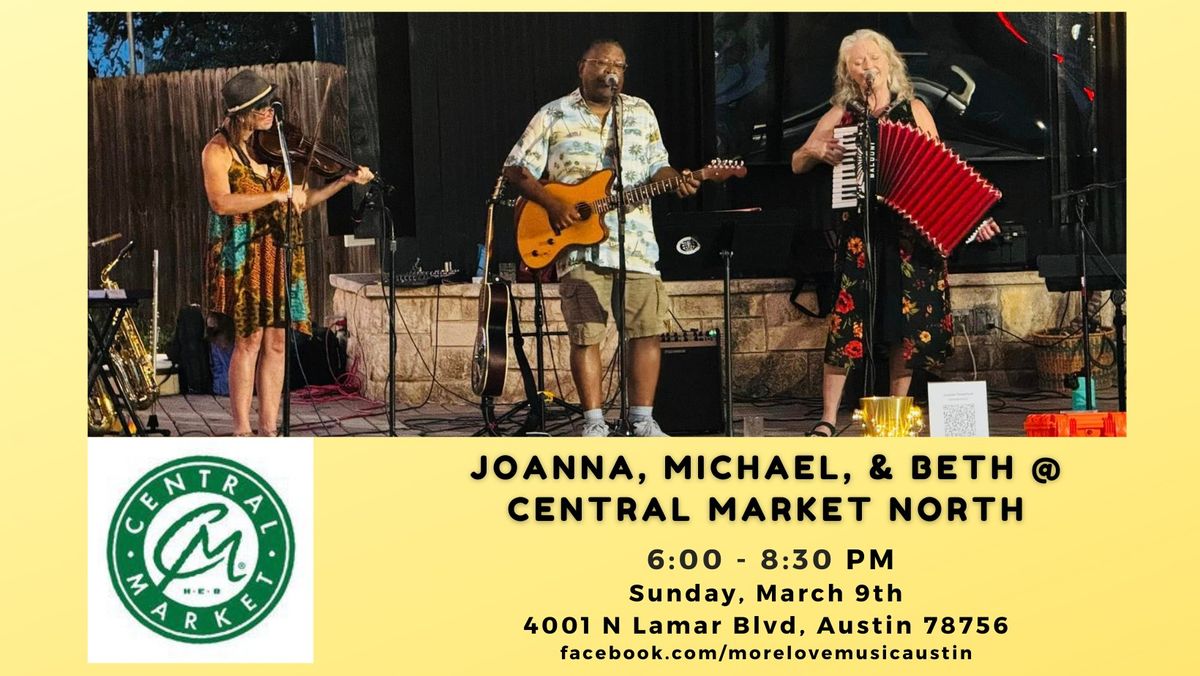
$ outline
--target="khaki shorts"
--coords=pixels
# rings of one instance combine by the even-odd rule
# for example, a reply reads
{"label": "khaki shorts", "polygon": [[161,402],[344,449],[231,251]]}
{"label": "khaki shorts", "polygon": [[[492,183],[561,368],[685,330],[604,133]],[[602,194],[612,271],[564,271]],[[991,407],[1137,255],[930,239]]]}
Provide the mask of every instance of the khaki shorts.
{"label": "khaki shorts", "polygon": [[[609,317],[612,313],[615,270],[584,263],[573,268],[560,278],[560,293],[562,310],[572,345],[580,346],[597,345],[603,341]],[[658,335],[666,331],[669,325],[669,300],[660,277],[649,273],[629,272],[627,276],[625,317],[627,338],[640,338]]]}

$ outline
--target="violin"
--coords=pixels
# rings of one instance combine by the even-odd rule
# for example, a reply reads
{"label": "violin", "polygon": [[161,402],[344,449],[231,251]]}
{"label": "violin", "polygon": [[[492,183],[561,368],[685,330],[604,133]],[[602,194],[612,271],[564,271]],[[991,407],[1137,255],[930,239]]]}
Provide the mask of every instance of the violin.
{"label": "violin", "polygon": [[[308,166],[311,158],[311,171],[327,179],[335,179],[358,170],[360,165],[349,158],[335,147],[306,136],[300,128],[284,120],[282,124],[290,159],[294,166]],[[284,164],[277,128],[256,131],[252,137],[252,146],[259,160],[277,166]],[[382,181],[377,174],[376,180]]]}

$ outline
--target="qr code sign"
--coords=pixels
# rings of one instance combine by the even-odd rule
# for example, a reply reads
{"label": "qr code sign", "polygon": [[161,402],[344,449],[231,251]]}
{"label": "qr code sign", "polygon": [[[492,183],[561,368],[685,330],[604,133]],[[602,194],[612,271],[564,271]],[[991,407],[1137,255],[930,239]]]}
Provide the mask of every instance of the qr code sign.
{"label": "qr code sign", "polygon": [[929,383],[928,391],[930,435],[937,437],[989,437],[987,386],[985,381],[952,381],[940,383]]}
{"label": "qr code sign", "polygon": [[943,409],[943,428],[944,436],[953,437],[969,437],[978,436],[974,406],[970,403],[949,403]]}

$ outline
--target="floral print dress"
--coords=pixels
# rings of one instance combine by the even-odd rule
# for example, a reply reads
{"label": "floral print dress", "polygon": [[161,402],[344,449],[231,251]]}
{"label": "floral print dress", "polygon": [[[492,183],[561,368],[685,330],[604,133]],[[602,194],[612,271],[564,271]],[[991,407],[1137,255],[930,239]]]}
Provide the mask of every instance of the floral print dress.
{"label": "floral print dress", "polygon": [[[877,288],[874,321],[874,344],[886,348],[875,353],[883,357],[891,346],[900,345],[907,367],[931,369],[940,366],[952,352],[953,331],[946,260],[909,224],[885,206],[877,202],[871,206],[871,242],[866,241],[861,216],[851,211],[842,223],[836,263],[840,284],[834,308],[829,317],[829,329],[824,360],[828,365],[850,369],[858,364],[866,352],[864,343],[868,331],[870,271],[872,253]],[[884,115],[891,120],[916,124],[908,100],[893,105]],[[841,122],[842,126],[859,122],[848,112]]]}

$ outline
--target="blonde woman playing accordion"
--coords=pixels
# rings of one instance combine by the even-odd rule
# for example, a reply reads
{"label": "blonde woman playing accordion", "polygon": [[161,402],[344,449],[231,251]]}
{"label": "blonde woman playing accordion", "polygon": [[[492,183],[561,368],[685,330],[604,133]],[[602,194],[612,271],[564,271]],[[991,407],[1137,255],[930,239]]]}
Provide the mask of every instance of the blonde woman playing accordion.
{"label": "blonde woman playing accordion", "polygon": [[[840,228],[836,267],[841,281],[829,324],[822,384],[823,412],[809,436],[830,436],[836,432],[837,414],[849,368],[861,365],[872,344],[887,347],[891,396],[907,396],[914,364],[930,369],[941,365],[950,354],[953,331],[945,259],[904,220],[885,207],[871,203],[869,238],[860,216],[847,210],[839,220]],[[804,173],[823,163],[838,167],[846,151],[834,137],[835,128],[858,124],[866,113],[875,118],[908,123],[937,138],[937,130],[927,106],[915,98],[903,59],[885,35],[862,28],[843,39],[838,54],[832,108],[820,120],[805,143],[792,156],[792,172]],[[999,227],[989,219],[976,231],[975,240],[986,241],[999,233]],[[868,293],[873,279],[876,293]]]}

